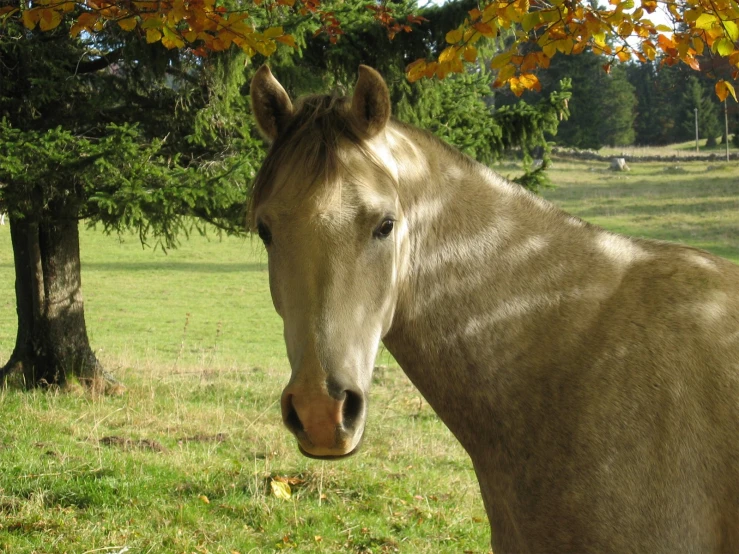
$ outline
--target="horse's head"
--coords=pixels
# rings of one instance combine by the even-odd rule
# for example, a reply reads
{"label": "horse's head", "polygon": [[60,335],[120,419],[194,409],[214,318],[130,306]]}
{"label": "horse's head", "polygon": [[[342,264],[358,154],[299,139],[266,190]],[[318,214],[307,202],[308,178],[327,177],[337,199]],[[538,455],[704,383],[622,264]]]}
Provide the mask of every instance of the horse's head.
{"label": "horse's head", "polygon": [[353,97],[310,96],[294,104],[266,66],[258,71],[251,84],[252,107],[259,127],[272,146],[257,177],[252,197],[250,220],[268,249],[270,287],[274,306],[284,322],[284,333],[292,376],[281,398],[283,421],[296,436],[302,452],[308,456],[325,458],[346,456],[356,451],[363,435],[367,412],[367,397],[379,342],[390,329],[408,255],[406,221],[397,190],[398,165],[393,155],[393,132],[389,129],[390,105],[388,90],[380,74],[362,65]]}

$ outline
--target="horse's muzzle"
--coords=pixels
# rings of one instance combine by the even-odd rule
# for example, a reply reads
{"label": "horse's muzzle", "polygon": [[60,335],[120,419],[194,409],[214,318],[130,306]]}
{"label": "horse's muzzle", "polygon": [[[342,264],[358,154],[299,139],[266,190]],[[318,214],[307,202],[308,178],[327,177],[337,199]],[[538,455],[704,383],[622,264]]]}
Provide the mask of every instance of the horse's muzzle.
{"label": "horse's muzzle", "polygon": [[366,401],[363,393],[346,388],[329,392],[324,389],[303,391],[296,387],[288,386],[283,392],[281,402],[283,421],[288,429],[295,435],[298,440],[301,452],[308,457],[324,459],[334,459],[349,456],[357,451],[363,434],[366,411]]}

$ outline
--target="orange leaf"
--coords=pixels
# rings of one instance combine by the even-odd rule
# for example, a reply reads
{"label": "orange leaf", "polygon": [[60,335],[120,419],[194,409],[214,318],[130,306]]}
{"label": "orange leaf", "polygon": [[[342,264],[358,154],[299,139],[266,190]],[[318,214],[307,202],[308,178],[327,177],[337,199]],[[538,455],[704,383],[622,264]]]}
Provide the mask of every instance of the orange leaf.
{"label": "orange leaf", "polygon": [[737,99],[736,93],[733,85],[723,80],[719,80],[715,86],[715,91],[720,100],[724,101],[727,97],[730,93],[736,102]]}
{"label": "orange leaf", "polygon": [[293,36],[291,35],[282,35],[284,36],[276,37],[275,40],[292,47],[296,49],[298,48],[298,46],[295,41]]}
{"label": "orange leaf", "polygon": [[536,90],[537,92],[541,90],[541,85],[536,75],[528,73],[520,75],[519,79],[519,83],[523,85],[526,89],[531,90]]}
{"label": "orange leaf", "polygon": [[517,77],[512,77],[509,81],[510,88],[513,93],[518,97],[520,97],[526,89],[521,83]]}
{"label": "orange leaf", "polygon": [[468,62],[474,62],[477,58],[477,47],[468,44],[464,49],[463,53],[464,59]]}
{"label": "orange leaf", "polygon": [[39,9],[28,9],[23,11],[22,16],[22,21],[25,27],[30,30],[34,29],[40,18],[40,13]]}
{"label": "orange leaf", "polygon": [[44,9],[40,11],[39,29],[43,31],[48,31],[53,29],[57,27],[61,23],[62,17],[61,13],[53,9]]}

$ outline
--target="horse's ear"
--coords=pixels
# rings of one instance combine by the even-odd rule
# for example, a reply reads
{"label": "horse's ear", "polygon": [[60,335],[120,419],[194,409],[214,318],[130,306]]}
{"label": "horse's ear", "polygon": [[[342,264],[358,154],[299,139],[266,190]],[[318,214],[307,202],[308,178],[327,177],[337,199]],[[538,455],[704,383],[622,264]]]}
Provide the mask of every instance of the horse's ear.
{"label": "horse's ear", "polygon": [[282,86],[275,78],[267,66],[262,65],[251,80],[250,92],[253,112],[258,126],[265,139],[273,142],[284,128],[285,124],[292,114],[293,108],[290,98]]}
{"label": "horse's ear", "polygon": [[361,131],[371,137],[380,132],[386,126],[391,114],[391,106],[389,93],[386,83],[378,72],[368,66],[359,65],[359,76],[355,88],[352,100],[352,114],[355,123]]}

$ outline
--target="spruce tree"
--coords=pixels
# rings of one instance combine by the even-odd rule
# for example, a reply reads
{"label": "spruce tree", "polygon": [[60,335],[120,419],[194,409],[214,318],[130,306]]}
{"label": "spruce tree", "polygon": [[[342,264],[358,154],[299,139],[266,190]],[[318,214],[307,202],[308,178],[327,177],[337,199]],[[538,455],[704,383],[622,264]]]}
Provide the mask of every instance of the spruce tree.
{"label": "spruce tree", "polygon": [[681,122],[681,138],[686,141],[695,137],[695,110],[698,109],[698,134],[700,138],[706,138],[706,147],[712,147],[717,145],[716,137],[721,133],[718,115],[718,107],[700,80],[692,75],[687,81],[685,90],[681,99],[682,115]]}
{"label": "spruce tree", "polygon": [[249,176],[254,172],[263,150],[251,136],[246,106],[239,92],[245,81],[241,65],[225,54],[198,63],[179,51],[167,51],[160,45],[152,47],[112,26],[107,34],[72,39],[64,25],[50,32],[29,31],[12,19],[0,31],[0,211],[8,211],[15,264],[18,329],[15,348],[7,364],[0,369],[0,381],[13,371],[21,372],[26,385],[63,384],[72,377],[93,385],[105,375],[88,342],[81,289],[78,221],[101,222],[107,230],[136,229],[143,242],[152,237],[166,247],[173,245],[179,232],[191,229],[194,215],[229,229],[238,229]]}

